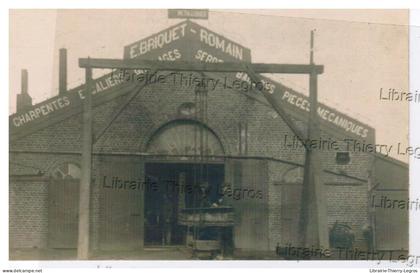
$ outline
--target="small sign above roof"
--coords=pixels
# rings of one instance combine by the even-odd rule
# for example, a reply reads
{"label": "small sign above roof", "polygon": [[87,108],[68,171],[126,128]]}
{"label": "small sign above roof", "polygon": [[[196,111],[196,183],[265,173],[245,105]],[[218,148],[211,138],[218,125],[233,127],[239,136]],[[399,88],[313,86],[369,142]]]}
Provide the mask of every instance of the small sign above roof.
{"label": "small sign above roof", "polygon": [[208,9],[168,9],[168,18],[173,19],[178,18],[195,19],[203,19],[207,20],[208,18],[209,13]]}

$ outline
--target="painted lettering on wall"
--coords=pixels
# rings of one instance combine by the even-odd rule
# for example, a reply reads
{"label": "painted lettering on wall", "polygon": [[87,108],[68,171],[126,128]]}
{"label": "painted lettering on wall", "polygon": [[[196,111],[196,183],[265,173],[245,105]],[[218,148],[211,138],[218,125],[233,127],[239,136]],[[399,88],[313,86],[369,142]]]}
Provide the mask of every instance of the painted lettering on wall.
{"label": "painted lettering on wall", "polygon": [[220,50],[225,53],[239,60],[243,60],[243,48],[238,45],[226,40],[220,36],[207,30],[201,27],[199,31],[200,35],[200,41],[216,49]]}
{"label": "painted lettering on wall", "polygon": [[[85,99],[84,93],[86,89],[79,89],[76,96],[70,92],[68,96],[62,96],[55,99],[51,101],[46,102],[36,106],[32,109],[21,114],[19,114],[12,118],[13,126],[18,127],[43,117],[47,116],[51,113],[64,108],[67,108],[72,105],[77,105],[81,103],[81,100]],[[92,95],[105,91],[109,89],[120,85],[125,82],[124,78],[120,77],[120,73],[111,73],[98,79],[94,80],[94,85],[92,89]],[[144,73],[144,70],[137,70],[134,72],[138,75]]]}
{"label": "painted lettering on wall", "polygon": [[155,35],[135,43],[129,46],[129,58],[136,58],[149,52],[156,49],[161,48],[166,45],[170,44],[175,41],[185,36],[187,23],[184,23],[163,31]]}
{"label": "painted lettering on wall", "polygon": [[[317,112],[320,117],[324,120],[341,128],[348,132],[355,134],[363,138],[367,138],[369,130],[362,125],[350,120],[335,112],[322,106],[318,106]],[[288,91],[284,91],[281,99],[294,106],[300,109],[305,111],[310,112],[310,102],[304,97],[294,93]],[[267,80],[262,79],[261,81],[264,85],[266,91],[270,94],[275,94],[276,86]],[[236,78],[246,82],[250,83],[252,82],[247,74],[242,72],[236,73]]]}
{"label": "painted lettering on wall", "polygon": [[[317,112],[320,117],[324,120],[329,122],[345,130],[345,131],[353,133],[364,138],[368,137],[368,129],[361,125],[349,120],[335,112],[332,111],[321,106],[318,106]],[[305,98],[295,94],[293,94],[287,91],[284,91],[282,99],[290,104],[295,106],[308,112],[310,112],[310,102]]]}
{"label": "painted lettering on wall", "polygon": [[18,127],[31,121],[43,116],[46,116],[55,111],[61,109],[70,105],[70,101],[68,97],[67,96],[63,96],[58,98],[54,100],[39,106],[22,114],[18,115],[17,116],[13,118],[13,122],[14,126]]}

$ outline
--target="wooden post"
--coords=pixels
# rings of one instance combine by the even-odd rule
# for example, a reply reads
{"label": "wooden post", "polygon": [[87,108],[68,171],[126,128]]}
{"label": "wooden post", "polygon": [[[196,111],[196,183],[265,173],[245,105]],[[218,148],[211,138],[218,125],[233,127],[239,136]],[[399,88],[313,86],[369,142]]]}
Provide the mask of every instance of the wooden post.
{"label": "wooden post", "polygon": [[90,201],[91,172],[92,162],[92,95],[91,91],[92,83],[92,68],[88,66],[85,69],[85,98],[83,102],[83,120],[82,143],[81,175],[79,201],[79,218],[78,241],[78,250],[77,255],[78,259],[85,260],[89,258],[89,241],[90,237],[89,235]]}
{"label": "wooden post", "polygon": [[372,203],[373,199],[374,192],[378,184],[375,185],[375,169],[374,167],[376,163],[376,158],[374,158],[371,170],[368,171],[368,217],[369,221],[368,222],[371,228],[372,234],[371,243],[368,250],[372,252],[377,250],[376,249],[376,212],[375,208]]}
{"label": "wooden post", "polygon": [[[326,200],[323,182],[320,175],[321,171],[320,160],[320,152],[319,148],[314,149],[308,145],[306,152],[304,178],[301,199],[301,210],[299,232],[301,246],[307,247],[316,246],[324,248],[329,248],[328,224],[326,209]],[[308,140],[315,140],[320,138],[320,133],[319,120],[317,112],[318,105],[317,96],[317,74],[314,69],[310,74],[309,82],[310,100],[310,113],[308,129]],[[311,46],[310,63],[314,66],[313,55],[313,48],[314,32],[311,30]]]}

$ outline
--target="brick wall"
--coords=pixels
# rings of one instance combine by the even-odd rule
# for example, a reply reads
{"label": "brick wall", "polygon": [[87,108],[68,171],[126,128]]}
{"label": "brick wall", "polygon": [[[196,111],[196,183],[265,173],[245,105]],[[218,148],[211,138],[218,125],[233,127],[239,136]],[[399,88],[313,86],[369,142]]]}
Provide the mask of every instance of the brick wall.
{"label": "brick wall", "polygon": [[[208,120],[206,124],[219,138],[228,156],[253,156],[277,159],[303,164],[304,160],[304,149],[286,147],[283,142],[285,136],[293,137],[292,132],[267,103],[253,99],[236,90],[219,88],[208,92]],[[192,117],[181,117],[178,112],[178,107],[184,102],[194,102],[194,88],[165,83],[150,86],[141,91],[124,110],[94,146],[94,153],[119,153],[132,154],[146,151],[147,144],[157,129],[169,122],[182,118],[187,119]],[[12,175],[35,174],[39,168],[47,175],[58,163],[66,160],[79,161],[81,148],[81,114],[76,115],[22,138],[10,141],[10,167]],[[357,229],[367,218],[364,213],[367,201],[365,186],[328,186],[329,218],[330,225],[336,219],[349,220]],[[270,249],[274,248],[281,235],[279,211],[281,187],[277,185],[283,179],[293,180],[298,183],[302,180],[290,178],[302,177],[302,171],[290,172],[284,177],[291,165],[284,162],[269,160],[269,217]],[[372,157],[365,153],[351,152],[351,163],[347,165],[337,165],[335,161],[336,151],[323,151],[321,157],[322,167],[335,172],[355,176],[365,180]],[[126,97],[121,96],[94,108],[94,132],[98,133],[119,107]],[[99,190],[95,187],[92,192],[92,226],[96,231],[98,227]],[[239,123],[247,123],[247,154],[239,151]],[[325,181],[339,183],[355,182],[350,178],[331,174],[322,176]],[[23,207],[29,204],[13,196],[11,203],[11,211],[16,214],[18,206]],[[321,137],[341,139],[345,136],[323,132]],[[305,130],[305,121],[294,119],[300,129]],[[93,246],[97,246],[98,237],[96,233],[92,236]],[[33,183],[32,187],[43,187]],[[339,144],[344,150],[344,143]],[[11,235],[13,240],[19,238]],[[45,215],[44,211],[38,212]],[[37,240],[41,240],[40,234]]]}
{"label": "brick wall", "polygon": [[9,186],[9,222],[10,248],[45,248],[47,243],[48,223],[48,182],[39,178],[11,179]]}
{"label": "brick wall", "polygon": [[[368,223],[368,201],[367,182],[354,181],[355,179],[342,176],[338,174],[331,174],[323,172],[321,180],[326,184],[324,189],[327,206],[327,216],[329,229],[336,221],[347,224],[351,227],[355,234],[355,244],[360,247],[366,247],[362,233],[362,228],[364,224]],[[283,242],[282,231],[281,206],[282,202],[281,198],[282,190],[290,184],[301,184],[303,180],[303,168],[272,161],[269,165],[270,180],[269,183],[269,217],[270,245],[270,249],[274,250],[277,244]],[[296,219],[300,215],[296,213]]]}

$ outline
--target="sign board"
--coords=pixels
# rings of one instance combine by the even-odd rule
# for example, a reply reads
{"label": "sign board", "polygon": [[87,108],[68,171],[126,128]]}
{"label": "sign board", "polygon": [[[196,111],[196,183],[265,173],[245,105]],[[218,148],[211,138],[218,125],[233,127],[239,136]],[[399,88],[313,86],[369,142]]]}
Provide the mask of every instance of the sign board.
{"label": "sign board", "polygon": [[249,49],[227,38],[197,24],[190,21],[184,21],[178,24],[157,33],[128,45],[124,49],[124,58],[127,59],[142,58],[140,59],[174,61],[181,59],[184,61],[214,62],[251,62],[251,53]]}
{"label": "sign board", "polygon": [[168,18],[172,19],[177,18],[181,18],[200,19],[208,19],[208,10],[206,9],[169,9],[168,12]]}

